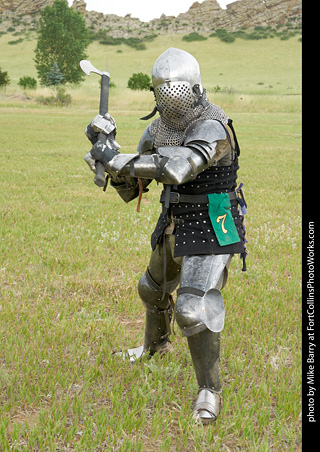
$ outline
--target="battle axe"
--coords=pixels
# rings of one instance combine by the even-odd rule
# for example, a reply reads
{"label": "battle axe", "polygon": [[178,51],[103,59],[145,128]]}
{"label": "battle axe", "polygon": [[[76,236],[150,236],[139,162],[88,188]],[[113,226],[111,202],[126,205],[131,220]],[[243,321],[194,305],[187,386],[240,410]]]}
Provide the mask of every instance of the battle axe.
{"label": "battle axe", "polygon": [[[80,63],[80,67],[86,75],[90,75],[91,71],[101,76],[100,104],[99,110],[99,114],[104,117],[108,110],[109,86],[110,73],[106,72],[102,72],[94,67],[90,61],[86,60],[82,60]],[[97,161],[95,163],[95,174],[94,182],[97,186],[102,187],[106,186],[105,170],[104,166],[101,162]],[[101,131],[98,136],[98,140],[106,144],[107,136]],[[90,158],[90,152],[85,156],[85,160]]]}

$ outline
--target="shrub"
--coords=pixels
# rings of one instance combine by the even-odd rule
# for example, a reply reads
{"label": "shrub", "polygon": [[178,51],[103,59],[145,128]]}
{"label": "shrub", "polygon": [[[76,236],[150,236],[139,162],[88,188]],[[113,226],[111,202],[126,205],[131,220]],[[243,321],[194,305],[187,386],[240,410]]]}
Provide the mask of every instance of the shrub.
{"label": "shrub", "polygon": [[187,35],[183,36],[182,40],[189,42],[196,41],[202,41],[207,39],[207,38],[201,35],[196,32],[192,32]]}
{"label": "shrub", "polygon": [[153,34],[149,35],[145,35],[143,38],[144,41],[150,42],[154,40],[158,35],[156,34]]}
{"label": "shrub", "polygon": [[18,38],[20,39],[8,41],[8,44],[11,45],[15,45],[20,43],[23,42],[23,38]]}
{"label": "shrub", "polygon": [[142,39],[135,37],[127,38],[119,37],[115,38],[107,34],[108,30],[99,30],[98,32],[90,31],[90,41],[98,40],[100,44],[113,46],[117,46],[123,44],[125,44],[138,50],[145,50],[146,48],[145,42],[150,42],[158,36],[156,34],[146,35]]}
{"label": "shrub", "polygon": [[137,50],[144,50],[146,49],[146,45],[145,44],[141,39],[132,37],[125,40],[125,44],[126,44],[131,47],[135,48]]}
{"label": "shrub", "polygon": [[1,70],[1,67],[0,69],[0,87],[5,87],[10,84],[10,79],[7,72]]}
{"label": "shrub", "polygon": [[65,88],[61,87],[58,87],[57,93],[56,97],[57,105],[66,106],[70,105],[72,100],[70,94],[65,93]]}
{"label": "shrub", "polygon": [[149,90],[151,85],[151,80],[148,74],[144,74],[142,72],[138,73],[135,73],[129,78],[127,87],[133,90]]}
{"label": "shrub", "polygon": [[33,78],[29,76],[24,76],[19,79],[18,86],[22,87],[21,88],[26,90],[27,89],[35,90],[37,86],[37,81]]}
{"label": "shrub", "polygon": [[230,43],[235,41],[235,38],[231,33],[224,29],[217,29],[216,32],[216,36],[223,42]]}
{"label": "shrub", "polygon": [[258,32],[260,31],[254,31],[252,32],[247,34],[245,38],[249,40],[257,40],[266,39],[266,35],[263,33]]}
{"label": "shrub", "polygon": [[100,45],[101,44],[106,45],[110,45],[114,46],[122,44],[124,42],[123,38],[113,38],[112,36],[106,35],[99,40]]}
{"label": "shrub", "polygon": [[227,43],[231,43],[235,41],[235,37],[231,34],[229,33],[219,37],[219,39],[223,42]]}
{"label": "shrub", "polygon": [[57,88],[57,92],[56,96],[51,96],[47,97],[41,96],[37,98],[38,102],[44,105],[61,106],[66,106],[70,105],[72,100],[70,95],[66,93],[65,92],[65,88],[64,88],[60,86],[60,87]]}

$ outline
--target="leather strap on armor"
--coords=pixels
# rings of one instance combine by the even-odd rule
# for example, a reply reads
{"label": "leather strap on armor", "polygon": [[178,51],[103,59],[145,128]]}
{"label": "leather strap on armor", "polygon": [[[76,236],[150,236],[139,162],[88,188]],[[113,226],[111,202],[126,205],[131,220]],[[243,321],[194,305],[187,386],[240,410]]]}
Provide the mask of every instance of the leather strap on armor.
{"label": "leather strap on armor", "polygon": [[[208,195],[189,195],[181,194],[177,192],[168,192],[167,190],[163,190],[161,194],[160,201],[162,203],[166,203],[167,205],[168,200],[170,204],[187,203],[207,204],[208,202]],[[237,197],[236,193],[237,192],[233,191],[228,193],[230,201],[231,200],[235,200]]]}

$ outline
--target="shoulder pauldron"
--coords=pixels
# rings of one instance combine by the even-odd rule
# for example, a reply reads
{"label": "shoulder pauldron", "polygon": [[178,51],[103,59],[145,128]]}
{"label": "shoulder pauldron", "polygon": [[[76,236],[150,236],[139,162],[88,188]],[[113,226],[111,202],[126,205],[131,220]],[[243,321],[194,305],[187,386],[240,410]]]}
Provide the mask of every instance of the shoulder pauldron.
{"label": "shoulder pauldron", "polygon": [[224,140],[226,137],[226,132],[222,124],[218,121],[209,119],[210,120],[204,120],[197,123],[189,129],[187,133],[184,141],[184,145],[187,145],[193,142],[201,141],[202,142],[212,143],[218,140]]}
{"label": "shoulder pauldron", "polygon": [[149,128],[149,125],[148,125],[145,130],[141,138],[137,148],[137,152],[140,154],[145,154],[143,153],[149,152],[154,150],[153,144],[154,142],[154,138],[151,136]]}

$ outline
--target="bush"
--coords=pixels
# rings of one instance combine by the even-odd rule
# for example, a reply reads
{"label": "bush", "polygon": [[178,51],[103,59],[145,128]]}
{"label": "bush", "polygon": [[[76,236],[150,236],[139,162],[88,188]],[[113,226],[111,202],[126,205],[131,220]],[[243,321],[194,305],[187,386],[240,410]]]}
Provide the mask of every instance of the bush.
{"label": "bush", "polygon": [[231,33],[224,29],[217,29],[216,32],[216,36],[223,42],[230,43],[235,41],[235,38]]}
{"label": "bush", "polygon": [[245,39],[252,40],[257,40],[266,39],[267,36],[265,34],[258,31],[254,31],[250,33],[248,33],[245,37]]}
{"label": "bush", "polygon": [[277,25],[275,29],[269,25],[267,26],[255,26],[251,31],[246,29],[246,27],[242,27],[238,30],[230,32],[224,29],[217,29],[216,31],[209,35],[209,37],[218,37],[221,41],[226,42],[233,42],[237,38],[249,40],[259,40],[271,38],[278,37],[282,40],[286,40],[295,35],[301,33],[300,28],[301,24],[294,25],[286,24],[287,29],[281,29],[284,27],[281,25]]}
{"label": "bush", "polygon": [[37,98],[38,102],[44,105],[61,106],[66,106],[70,105],[72,100],[70,95],[65,93],[65,89],[61,86],[57,88],[57,92],[56,96],[51,96],[47,97],[41,96]]}
{"label": "bush", "polygon": [[5,87],[10,84],[10,79],[7,72],[2,71],[0,67],[0,87]]}
{"label": "bush", "polygon": [[149,90],[151,85],[151,80],[148,74],[144,74],[142,72],[138,73],[135,73],[129,78],[127,87],[133,90]]}
{"label": "bush", "polygon": [[16,40],[8,41],[9,46],[10,45],[15,45],[20,43],[23,42],[23,38],[20,38]]}
{"label": "bush", "polygon": [[136,49],[137,50],[146,50],[146,46],[142,39],[132,37],[130,38],[113,38],[112,36],[106,35],[100,39],[98,43],[105,45],[110,45],[114,46],[118,45],[125,44]]}
{"label": "bush", "polygon": [[56,97],[57,103],[57,104],[63,106],[67,106],[71,104],[72,99],[70,94],[65,93],[65,88],[59,87],[58,88]]}
{"label": "bush", "polygon": [[201,35],[196,32],[192,32],[187,35],[183,36],[182,40],[185,41],[189,42],[196,41],[202,41],[207,39],[207,38]]}
{"label": "bush", "polygon": [[109,45],[114,46],[122,44],[124,41],[124,39],[122,38],[113,38],[112,36],[106,35],[100,39],[99,42],[101,44],[105,45]]}
{"label": "bush", "polygon": [[37,87],[37,81],[33,78],[29,76],[24,76],[19,79],[18,86],[22,87],[21,88],[26,90],[27,89],[35,90]]}
{"label": "bush", "polygon": [[145,44],[141,39],[132,37],[127,39],[126,39],[125,43],[129,46],[134,48],[137,50],[144,50],[146,49],[146,45]]}

